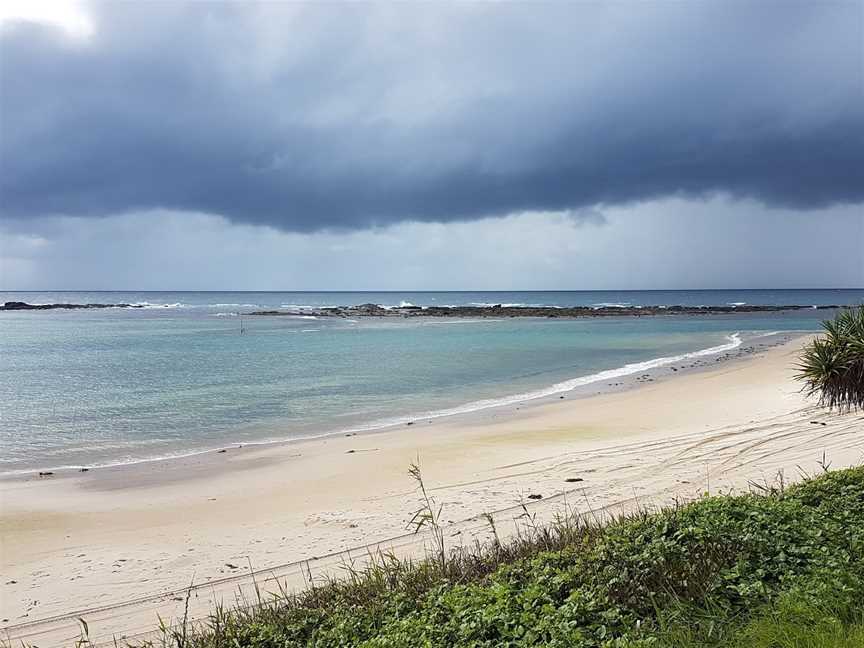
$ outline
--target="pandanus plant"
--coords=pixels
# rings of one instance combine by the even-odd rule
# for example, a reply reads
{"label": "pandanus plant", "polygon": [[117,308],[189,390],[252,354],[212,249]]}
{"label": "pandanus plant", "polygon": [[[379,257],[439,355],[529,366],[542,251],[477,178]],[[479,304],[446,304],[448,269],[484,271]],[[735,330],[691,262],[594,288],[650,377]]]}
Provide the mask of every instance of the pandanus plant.
{"label": "pandanus plant", "polygon": [[811,396],[818,396],[820,404],[843,411],[864,408],[864,305],[841,311],[834,319],[823,322],[824,335],[816,338],[805,347],[801,355],[796,378],[804,382],[804,391]]}

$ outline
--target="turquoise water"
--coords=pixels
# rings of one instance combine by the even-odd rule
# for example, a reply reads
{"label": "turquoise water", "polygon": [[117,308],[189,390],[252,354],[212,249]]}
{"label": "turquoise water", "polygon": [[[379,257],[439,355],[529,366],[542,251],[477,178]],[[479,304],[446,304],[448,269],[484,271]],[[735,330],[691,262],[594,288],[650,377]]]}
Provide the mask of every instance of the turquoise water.
{"label": "turquoise water", "polygon": [[366,303],[531,303],[562,306],[589,303],[693,303],[861,303],[864,291],[805,291],[723,292],[684,293],[194,293],[0,294],[0,300],[52,301],[147,302],[153,307],[140,310],[0,312],[0,401],[2,405],[0,473],[62,467],[109,465],[184,454],[235,444],[278,440],[380,427],[402,421],[476,409],[564,390],[601,372],[731,344],[771,330],[815,330],[826,311],[695,317],[614,318],[574,320],[522,319],[474,320],[243,318],[245,333],[240,334],[240,318],[224,314],[259,307]]}

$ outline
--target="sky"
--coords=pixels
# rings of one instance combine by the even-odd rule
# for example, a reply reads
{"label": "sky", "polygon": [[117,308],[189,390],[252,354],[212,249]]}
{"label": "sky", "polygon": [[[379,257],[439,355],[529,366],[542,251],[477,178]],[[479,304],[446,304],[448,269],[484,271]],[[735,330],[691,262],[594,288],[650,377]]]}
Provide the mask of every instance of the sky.
{"label": "sky", "polygon": [[0,7],[0,289],[276,290],[613,289],[758,287],[864,287],[864,4],[857,2],[710,2],[340,4],[193,2],[127,3],[11,2]]}

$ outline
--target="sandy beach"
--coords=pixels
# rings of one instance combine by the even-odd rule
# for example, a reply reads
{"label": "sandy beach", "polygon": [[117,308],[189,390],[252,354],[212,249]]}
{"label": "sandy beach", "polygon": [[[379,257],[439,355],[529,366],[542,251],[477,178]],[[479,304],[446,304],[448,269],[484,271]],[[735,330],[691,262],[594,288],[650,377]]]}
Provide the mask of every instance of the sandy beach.
{"label": "sandy beach", "polygon": [[10,479],[0,482],[0,636],[45,646],[69,644],[79,633],[78,616],[88,621],[91,637],[104,640],[147,632],[156,625],[156,613],[174,620],[183,613],[186,586],[195,585],[188,604],[192,618],[208,613],[214,601],[233,603],[249,593],[251,568],[263,589],[301,587],[307,578],[337,573],[346,560],[361,559],[371,547],[391,548],[401,554],[422,553],[425,537],[409,535],[405,525],[418,505],[418,495],[406,469],[418,456],[427,484],[442,507],[449,542],[455,544],[489,536],[480,514],[494,512],[500,532],[513,533],[524,504],[542,522],[566,508],[584,513],[657,506],[710,493],[746,490],[751,483],[791,482],[820,471],[823,458],[834,469],[864,462],[864,414],[830,414],[804,398],[792,376],[796,354],[807,337],[794,336],[719,362],[706,362],[697,367],[664,367],[624,389],[557,399],[526,407],[510,406],[467,417],[423,421],[382,432],[204,454],[182,460],[153,462],[76,474]]}

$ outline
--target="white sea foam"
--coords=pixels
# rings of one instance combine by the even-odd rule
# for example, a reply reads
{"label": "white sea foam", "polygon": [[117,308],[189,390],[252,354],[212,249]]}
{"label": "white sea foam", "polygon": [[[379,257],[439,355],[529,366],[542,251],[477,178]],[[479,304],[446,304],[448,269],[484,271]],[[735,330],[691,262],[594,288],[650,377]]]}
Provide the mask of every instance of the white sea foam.
{"label": "white sea foam", "polygon": [[130,306],[147,309],[174,309],[187,308],[188,306],[182,303],[169,303],[165,304],[161,303],[153,303],[145,301],[137,302],[130,304]]}
{"label": "white sea foam", "polygon": [[506,308],[531,307],[544,307],[540,304],[515,303],[487,302],[473,302],[468,304],[468,306],[480,307],[491,308],[489,307],[500,306]]}
{"label": "white sea foam", "polygon": [[439,306],[442,308],[458,308],[469,307],[490,308],[495,306],[499,306],[507,308],[517,308],[521,307],[540,308],[551,308],[562,309],[568,307],[557,305],[518,303],[486,302],[469,302],[471,303],[452,304],[454,303],[442,304]]}
{"label": "white sea foam", "polygon": [[738,306],[742,306],[747,304],[747,302],[728,302],[727,305],[730,306],[736,307]]}
{"label": "white sea foam", "polygon": [[614,302],[602,302],[591,304],[592,308],[629,308],[633,307],[631,302],[622,302],[618,303]]}
{"label": "white sea foam", "polygon": [[448,319],[423,321],[420,326],[435,326],[448,325],[471,324],[481,324],[505,321],[504,319],[498,318],[486,318],[482,319]]}
{"label": "white sea foam", "polygon": [[281,303],[279,308],[286,309],[303,312],[307,312],[313,310],[328,308],[340,308],[336,305],[329,305],[325,304],[317,305],[285,303]]}

